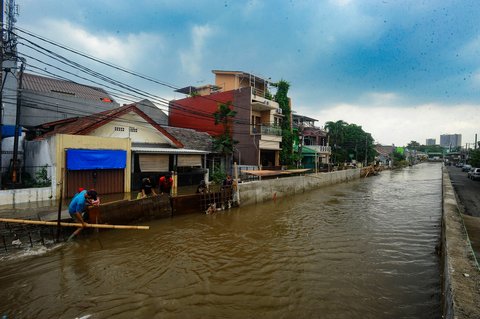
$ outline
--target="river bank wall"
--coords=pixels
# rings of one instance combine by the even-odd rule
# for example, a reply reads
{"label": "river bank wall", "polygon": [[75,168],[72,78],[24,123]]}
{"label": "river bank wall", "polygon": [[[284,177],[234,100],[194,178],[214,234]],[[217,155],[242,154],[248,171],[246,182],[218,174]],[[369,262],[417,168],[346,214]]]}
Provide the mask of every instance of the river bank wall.
{"label": "river bank wall", "polygon": [[464,226],[461,212],[460,212],[454,190],[450,178],[446,169],[444,168],[442,174],[443,200],[442,229],[441,236],[442,252],[441,256],[443,277],[442,280],[442,302],[444,318],[460,319],[465,318],[480,318],[480,276],[478,267],[475,260],[474,253],[471,247],[467,233]]}
{"label": "river bank wall", "polygon": [[349,181],[360,178],[362,169],[350,169],[348,170],[337,171],[325,173],[308,174],[301,176],[288,177],[258,181],[246,183],[241,183],[238,185],[239,189],[240,205],[242,206],[260,203],[277,198],[303,193],[307,191],[325,186]]}

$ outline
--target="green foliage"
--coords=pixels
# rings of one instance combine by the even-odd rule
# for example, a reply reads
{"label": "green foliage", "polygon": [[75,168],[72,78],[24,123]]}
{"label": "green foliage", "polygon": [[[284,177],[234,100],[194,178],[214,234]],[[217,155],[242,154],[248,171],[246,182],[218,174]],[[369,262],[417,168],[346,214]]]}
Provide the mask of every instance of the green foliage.
{"label": "green foliage", "polygon": [[194,90],[195,91],[191,91],[189,94],[190,97],[195,97],[200,96],[200,93],[198,91]]}
{"label": "green foliage", "polygon": [[393,155],[394,163],[398,161],[405,161],[406,158],[405,157],[402,153],[395,151],[394,151],[392,155]]}
{"label": "green foliage", "polygon": [[213,137],[213,147],[215,151],[221,154],[225,155],[232,154],[234,151],[234,146],[239,143],[238,142],[238,141],[232,139],[230,135],[225,133],[220,135]]}
{"label": "green foliage", "polygon": [[439,145],[431,145],[429,146],[423,145],[420,146],[416,148],[419,152],[420,151],[427,153],[444,153],[444,148]]}
{"label": "green foliage", "polygon": [[274,84],[275,87],[277,87],[277,91],[275,95],[275,101],[278,103],[284,117],[281,124],[282,134],[282,139],[280,157],[281,163],[284,165],[292,165],[295,161],[294,157],[295,157],[293,150],[293,136],[291,130],[291,123],[290,118],[291,116],[290,101],[288,97],[288,92],[290,85],[287,81],[282,80]]}
{"label": "green foliage", "polygon": [[268,89],[267,87],[265,93],[264,98],[265,96],[265,98],[270,100],[274,100],[274,97]]}
{"label": "green foliage", "polygon": [[28,188],[31,187],[46,187],[51,186],[51,180],[48,176],[48,165],[45,165],[35,172],[35,176],[33,178],[30,174],[26,173],[22,174],[23,186]]}
{"label": "green foliage", "polygon": [[332,159],[334,163],[340,163],[347,162],[353,159],[359,162],[365,162],[366,158],[367,163],[372,162],[376,154],[374,146],[374,141],[370,133],[365,132],[362,127],[355,124],[349,124],[341,120],[334,122],[330,121],[325,123],[325,127],[328,131],[329,143],[332,147]]}
{"label": "green foliage", "polygon": [[409,162],[406,160],[399,160],[401,161],[396,161],[395,163],[395,160],[393,166],[397,168],[400,167],[404,167],[409,166]]}
{"label": "green foliage", "polygon": [[473,167],[480,167],[480,149],[478,149],[470,151],[469,158],[469,162],[472,166]]}
{"label": "green foliage", "polygon": [[215,125],[221,124],[225,127],[224,128],[226,131],[230,129],[230,122],[235,116],[237,112],[233,110],[232,109],[232,103],[233,102],[229,101],[226,103],[220,103],[216,112],[213,113],[215,122]]}
{"label": "green foliage", "polygon": [[421,146],[420,145],[419,143],[415,141],[411,141],[407,146],[407,148],[412,149],[419,149],[417,148]]}
{"label": "green foliage", "polygon": [[228,155],[232,154],[234,150],[234,146],[239,142],[232,139],[230,125],[232,120],[235,116],[237,112],[232,110],[231,101],[226,102],[228,103],[223,103],[219,104],[218,109],[213,115],[215,121],[215,125],[221,124],[223,127],[223,133],[220,135],[213,138],[213,144],[214,150],[224,155]]}
{"label": "green foliage", "polygon": [[51,180],[48,176],[48,170],[47,172],[48,165],[45,165],[39,170],[35,173],[35,181],[37,186],[40,187],[46,187],[51,185]]}
{"label": "green foliage", "polygon": [[282,164],[287,165],[291,165],[293,162],[292,155],[293,157],[293,135],[291,131],[283,129],[282,132],[282,139],[281,146],[282,150],[280,153],[280,160]]}
{"label": "green foliage", "polygon": [[211,180],[216,184],[218,185],[221,184],[226,177],[226,173],[225,172],[220,166],[221,165],[215,165],[215,166],[211,175],[210,176]]}

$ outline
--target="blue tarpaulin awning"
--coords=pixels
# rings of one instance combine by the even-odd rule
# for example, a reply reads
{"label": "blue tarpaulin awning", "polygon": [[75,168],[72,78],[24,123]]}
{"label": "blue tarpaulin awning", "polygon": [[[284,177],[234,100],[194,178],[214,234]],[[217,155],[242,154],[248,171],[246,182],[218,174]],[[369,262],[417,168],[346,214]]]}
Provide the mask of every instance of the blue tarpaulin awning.
{"label": "blue tarpaulin awning", "polygon": [[[16,134],[14,134],[15,130],[15,125],[3,125],[1,126],[2,134],[2,138],[12,137]],[[22,127],[19,127],[18,130],[18,136],[21,136],[22,132]]]}
{"label": "blue tarpaulin awning", "polygon": [[66,152],[66,165],[68,170],[82,170],[105,169],[124,169],[126,166],[126,150],[98,150],[76,149],[68,149]]}

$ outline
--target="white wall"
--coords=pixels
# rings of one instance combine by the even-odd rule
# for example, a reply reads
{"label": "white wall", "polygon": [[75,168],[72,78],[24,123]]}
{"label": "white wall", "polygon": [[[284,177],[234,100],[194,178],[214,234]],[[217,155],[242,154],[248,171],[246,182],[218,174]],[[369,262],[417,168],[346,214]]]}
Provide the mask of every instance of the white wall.
{"label": "white wall", "polygon": [[[13,157],[14,143],[14,137],[6,137],[8,138],[3,138],[1,142],[2,144],[2,149],[1,164],[2,170],[3,172],[7,171],[10,166],[10,162]],[[19,137],[18,146],[18,159],[20,159],[23,163],[23,154],[24,150],[23,143],[25,136],[22,132],[22,136]]]}
{"label": "white wall", "polygon": [[37,141],[25,141],[25,171],[31,174],[31,176],[35,176],[35,172],[42,166],[48,165],[48,175],[51,179],[55,174],[53,169],[56,165],[55,160],[55,139],[51,137],[46,139]]}
{"label": "white wall", "polygon": [[22,203],[34,202],[43,201],[55,200],[55,187],[44,187],[42,188],[14,189],[10,190],[0,190],[0,205],[12,205],[13,207],[17,204]]}
{"label": "white wall", "polygon": [[[92,131],[89,135],[94,136],[122,138],[130,138],[133,143],[137,142],[144,143],[153,143],[168,144],[172,145],[172,142],[164,136],[154,127],[137,114],[132,112],[121,116],[118,120],[114,120]],[[119,127],[125,129],[122,131],[116,131],[114,127]],[[131,127],[136,131],[129,131]]]}

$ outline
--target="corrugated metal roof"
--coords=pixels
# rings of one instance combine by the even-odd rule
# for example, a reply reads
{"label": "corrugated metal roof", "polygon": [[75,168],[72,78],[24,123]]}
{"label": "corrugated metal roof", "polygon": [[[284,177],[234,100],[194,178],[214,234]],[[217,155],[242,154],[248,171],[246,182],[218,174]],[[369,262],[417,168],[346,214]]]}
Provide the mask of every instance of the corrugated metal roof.
{"label": "corrugated metal roof", "polygon": [[24,72],[22,86],[24,90],[28,90],[45,93],[61,94],[68,96],[92,100],[99,101],[102,99],[107,98],[113,101],[113,99],[106,91],[101,88],[76,83],[72,81],[62,80],[25,73]]}
{"label": "corrugated metal roof", "polygon": [[195,149],[204,151],[209,152],[213,152],[213,144],[212,137],[208,133],[196,131],[192,129],[174,127],[166,126],[163,128],[176,138],[183,144],[185,148]]}
{"label": "corrugated metal roof", "polygon": [[172,154],[185,154],[183,155],[190,154],[194,155],[196,154],[200,155],[203,154],[207,154],[210,152],[197,150],[178,148],[180,149],[170,148],[165,148],[143,147],[132,147],[131,150],[138,153],[151,153]]}

